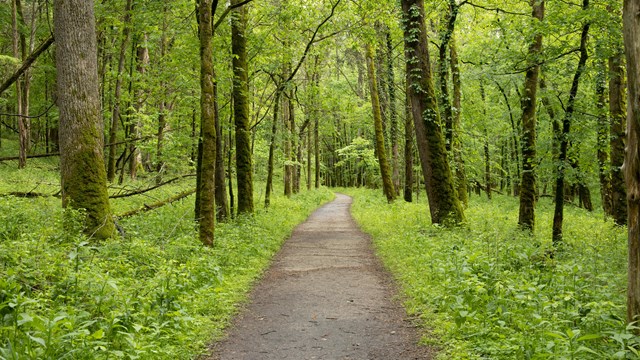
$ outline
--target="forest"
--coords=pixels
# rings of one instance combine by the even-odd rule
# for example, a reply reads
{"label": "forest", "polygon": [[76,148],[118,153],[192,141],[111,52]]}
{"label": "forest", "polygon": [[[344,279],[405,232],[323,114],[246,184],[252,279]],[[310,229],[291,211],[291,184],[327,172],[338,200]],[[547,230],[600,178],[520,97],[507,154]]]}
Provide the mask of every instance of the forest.
{"label": "forest", "polygon": [[193,359],[207,354],[209,344],[219,338],[293,229],[338,192],[353,197],[352,214],[362,230],[371,235],[375,251],[398,283],[404,307],[422,336],[421,344],[438,348],[437,359],[635,359],[640,357],[640,151],[640,4],[633,0],[378,0],[109,0],[0,0],[0,359]]}

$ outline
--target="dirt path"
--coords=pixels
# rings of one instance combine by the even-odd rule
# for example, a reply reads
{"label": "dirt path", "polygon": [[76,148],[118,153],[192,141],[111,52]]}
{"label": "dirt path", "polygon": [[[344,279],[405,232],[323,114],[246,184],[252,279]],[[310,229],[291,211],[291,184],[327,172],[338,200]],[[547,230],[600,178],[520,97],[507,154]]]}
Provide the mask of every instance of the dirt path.
{"label": "dirt path", "polygon": [[320,208],[295,230],[291,238],[287,241],[260,283],[253,291],[250,302],[231,327],[227,339],[214,345],[213,359],[227,360],[234,359],[258,360],[263,359],[430,359],[434,350],[415,345],[419,338],[415,330],[405,319],[406,315],[400,304],[394,301],[393,284],[374,256],[369,237],[358,229],[349,212],[352,198],[338,193],[336,200]]}

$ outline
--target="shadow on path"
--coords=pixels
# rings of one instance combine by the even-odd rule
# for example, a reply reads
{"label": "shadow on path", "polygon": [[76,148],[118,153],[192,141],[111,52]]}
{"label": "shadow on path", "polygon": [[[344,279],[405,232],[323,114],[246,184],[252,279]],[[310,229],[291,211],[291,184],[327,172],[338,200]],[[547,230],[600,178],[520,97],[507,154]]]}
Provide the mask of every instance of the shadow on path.
{"label": "shadow on path", "polygon": [[394,287],[389,275],[383,270],[373,253],[369,237],[358,229],[350,214],[351,197],[337,193],[335,200],[317,210],[302,224],[298,226],[275,259],[271,267],[253,291],[249,303],[230,328],[227,338],[214,345],[212,359],[222,360],[241,359],[251,360],[272,359],[432,359],[433,349],[417,346],[418,334],[409,322],[405,320],[406,315],[400,304],[392,300]]}

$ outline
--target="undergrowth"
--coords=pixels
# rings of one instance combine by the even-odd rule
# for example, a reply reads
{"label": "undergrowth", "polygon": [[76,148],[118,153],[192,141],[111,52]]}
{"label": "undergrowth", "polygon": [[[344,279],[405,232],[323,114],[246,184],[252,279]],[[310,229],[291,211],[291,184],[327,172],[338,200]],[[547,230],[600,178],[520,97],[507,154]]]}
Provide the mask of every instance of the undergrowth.
{"label": "undergrowth", "polygon": [[[238,218],[229,223],[217,225],[215,247],[207,248],[200,245],[193,223],[193,196],[162,208],[120,221],[127,236],[99,243],[82,235],[79,214],[64,214],[56,197],[30,198],[4,197],[0,199],[0,359],[191,359],[206,351],[206,343],[219,336],[252,284],[269,264],[271,258],[296,225],[304,220],[310,212],[332,196],[327,189],[300,193],[292,198],[274,197],[268,210],[258,210],[254,216]],[[112,200],[115,213],[138,207],[145,200]],[[147,194],[146,198],[161,198],[168,188]],[[182,185],[183,191],[192,185]]]}
{"label": "undergrowth", "polygon": [[431,225],[425,202],[409,204],[399,200],[389,206],[379,191],[365,190],[345,190],[355,197],[353,212],[362,229],[372,235],[378,253],[400,283],[405,293],[407,312],[416,316],[424,327],[424,342],[441,348],[439,359],[637,359],[640,339],[633,334],[634,327],[625,325],[626,261],[627,257],[625,228],[615,227],[611,221],[604,220],[601,212],[590,213],[573,207],[565,208],[564,245],[551,257],[551,228],[553,209],[551,202],[543,198],[537,207],[535,236],[517,230],[518,199],[498,195],[491,201],[474,197],[466,211],[467,222],[464,226],[449,229]]}

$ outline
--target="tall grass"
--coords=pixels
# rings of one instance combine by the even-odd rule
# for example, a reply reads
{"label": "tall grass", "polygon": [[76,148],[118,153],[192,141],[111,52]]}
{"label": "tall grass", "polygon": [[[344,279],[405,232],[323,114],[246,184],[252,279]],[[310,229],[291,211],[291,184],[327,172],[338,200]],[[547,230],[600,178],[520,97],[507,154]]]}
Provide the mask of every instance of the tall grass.
{"label": "tall grass", "polygon": [[603,218],[602,212],[591,213],[570,206],[565,209],[564,245],[551,257],[551,229],[553,206],[548,200],[542,199],[537,207],[535,235],[527,234],[517,229],[518,202],[515,197],[497,196],[491,201],[474,196],[466,212],[467,223],[462,227],[449,229],[431,225],[425,202],[408,204],[400,200],[388,206],[379,191],[362,190],[346,190],[355,197],[353,213],[363,230],[372,234],[377,251],[403,288],[408,311],[417,317],[424,328],[423,341],[442,347],[441,359],[636,359],[640,341],[625,324],[626,258],[626,231]]}

